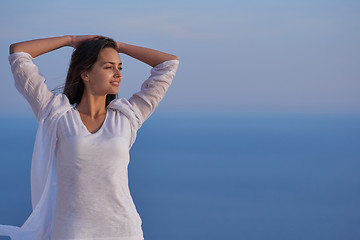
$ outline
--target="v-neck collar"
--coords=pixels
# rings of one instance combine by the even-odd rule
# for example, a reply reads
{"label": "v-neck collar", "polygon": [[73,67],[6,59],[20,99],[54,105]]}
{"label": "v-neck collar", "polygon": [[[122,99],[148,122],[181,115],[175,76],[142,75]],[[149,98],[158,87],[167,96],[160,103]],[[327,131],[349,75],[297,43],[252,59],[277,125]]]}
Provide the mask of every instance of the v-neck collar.
{"label": "v-neck collar", "polygon": [[101,132],[102,130],[103,129],[108,117],[108,109],[106,109],[106,113],[105,118],[100,127],[97,131],[93,133],[88,130],[88,129],[82,120],[81,117],[80,113],[76,107],[78,105],[76,104],[75,103],[73,107],[76,113],[78,119],[81,125],[89,135],[95,135]]}

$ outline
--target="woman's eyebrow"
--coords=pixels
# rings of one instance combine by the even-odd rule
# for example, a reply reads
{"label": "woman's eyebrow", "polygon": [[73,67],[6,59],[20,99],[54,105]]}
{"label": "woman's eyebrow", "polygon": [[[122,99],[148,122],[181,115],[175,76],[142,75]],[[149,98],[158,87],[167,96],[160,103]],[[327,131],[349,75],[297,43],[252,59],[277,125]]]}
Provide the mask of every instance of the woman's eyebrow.
{"label": "woman's eyebrow", "polygon": [[[109,61],[107,62],[103,62],[102,65],[109,63],[115,65],[117,64],[115,62],[111,62]],[[120,62],[119,65],[122,65],[122,62]]]}

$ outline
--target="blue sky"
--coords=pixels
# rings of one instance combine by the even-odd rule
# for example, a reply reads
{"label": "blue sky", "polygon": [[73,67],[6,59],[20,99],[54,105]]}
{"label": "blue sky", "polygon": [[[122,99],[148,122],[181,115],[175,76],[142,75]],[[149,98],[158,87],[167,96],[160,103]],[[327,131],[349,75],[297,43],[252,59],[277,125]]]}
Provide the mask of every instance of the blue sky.
{"label": "blue sky", "polygon": [[[360,113],[360,0],[312,0],[234,1],[230,0],[218,1],[77,1],[21,1],[0,1],[0,65],[2,84],[0,91],[0,114],[30,113],[31,109],[15,90],[8,62],[8,47],[11,43],[30,39],[71,34],[98,34],[111,37],[116,40],[157,49],[176,54],[181,61],[178,73],[165,99],[159,107],[159,111],[191,112],[311,112]],[[42,74],[46,77],[49,88],[53,89],[64,82],[72,48],[64,48],[39,57],[35,61]],[[142,82],[148,75],[149,67],[126,56],[122,56],[124,63],[124,80],[120,89],[120,96],[129,97],[138,90]]]}

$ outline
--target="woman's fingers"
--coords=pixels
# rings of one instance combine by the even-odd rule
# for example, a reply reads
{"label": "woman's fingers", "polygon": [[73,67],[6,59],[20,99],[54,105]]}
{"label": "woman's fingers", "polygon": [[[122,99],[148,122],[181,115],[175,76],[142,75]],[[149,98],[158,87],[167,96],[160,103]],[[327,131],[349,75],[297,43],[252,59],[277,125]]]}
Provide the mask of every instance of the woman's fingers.
{"label": "woman's fingers", "polygon": [[82,43],[86,41],[92,40],[94,39],[101,38],[104,36],[96,35],[75,35],[70,37],[72,37],[72,40],[70,46],[74,47],[75,48],[76,48]]}

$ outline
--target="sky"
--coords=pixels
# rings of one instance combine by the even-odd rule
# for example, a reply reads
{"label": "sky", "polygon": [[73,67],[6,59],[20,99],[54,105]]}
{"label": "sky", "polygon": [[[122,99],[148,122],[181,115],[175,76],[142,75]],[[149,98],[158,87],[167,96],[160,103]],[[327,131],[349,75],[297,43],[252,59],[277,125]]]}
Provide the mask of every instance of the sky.
{"label": "sky", "polygon": [[[180,66],[172,84],[165,98],[158,108],[160,112],[208,113],[229,112],[240,113],[244,112],[329,113],[360,113],[360,0],[271,0],[175,1],[170,0],[142,1],[121,1],[115,0],[89,1],[29,1],[0,1],[0,65],[2,84],[0,91],[0,114],[31,114],[31,109],[20,94],[16,91],[8,62],[8,48],[11,43],[39,38],[67,35],[97,34],[107,36],[119,41],[156,49],[177,55],[180,60]],[[63,85],[72,50],[69,46],[36,58],[35,62],[46,79],[49,89]],[[149,76],[150,67],[126,56],[121,55],[124,65],[123,76],[119,96],[128,98],[141,87],[141,83]]]}

